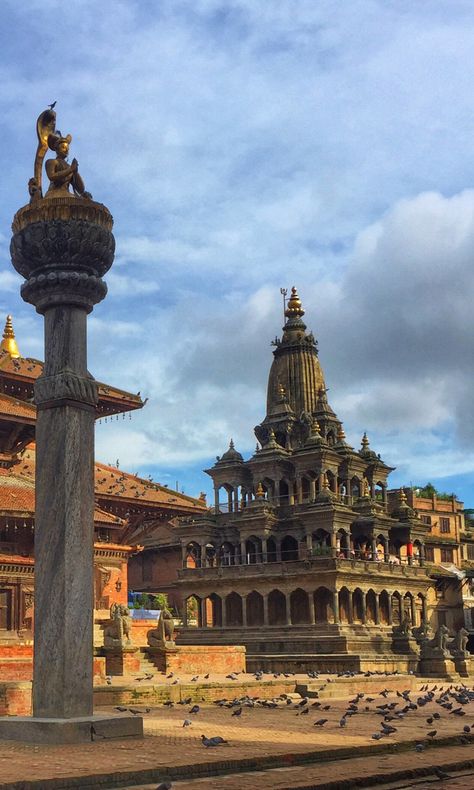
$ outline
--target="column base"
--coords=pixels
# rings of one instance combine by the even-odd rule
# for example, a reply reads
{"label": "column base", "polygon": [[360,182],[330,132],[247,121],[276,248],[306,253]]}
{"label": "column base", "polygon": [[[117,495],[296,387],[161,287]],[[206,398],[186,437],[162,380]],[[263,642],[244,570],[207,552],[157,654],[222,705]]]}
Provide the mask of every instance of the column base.
{"label": "column base", "polygon": [[16,717],[0,717],[0,740],[11,740],[41,744],[45,743],[56,744],[77,743],[125,738],[143,738],[143,719],[138,716],[112,716],[105,714],[95,714],[90,716],[65,719],[58,718]]}

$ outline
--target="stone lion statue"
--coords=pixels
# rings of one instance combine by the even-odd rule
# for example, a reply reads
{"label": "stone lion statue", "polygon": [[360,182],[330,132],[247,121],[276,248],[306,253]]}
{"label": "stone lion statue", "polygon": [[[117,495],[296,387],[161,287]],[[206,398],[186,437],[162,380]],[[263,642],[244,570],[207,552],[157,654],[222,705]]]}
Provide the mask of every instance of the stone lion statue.
{"label": "stone lion statue", "polygon": [[122,648],[131,645],[131,627],[132,619],[130,615],[130,611],[126,605],[117,603],[113,603],[110,609],[110,620],[104,630],[104,647],[115,647]]}
{"label": "stone lion statue", "polygon": [[462,626],[455,635],[454,639],[449,642],[449,646],[450,650],[453,655],[464,656],[469,655],[469,651],[467,649],[467,645],[469,636],[469,632]]}
{"label": "stone lion statue", "polygon": [[149,647],[163,647],[166,645],[174,645],[174,623],[172,615],[167,609],[163,609],[159,614],[156,628],[150,630],[147,634],[147,639]]}
{"label": "stone lion statue", "polygon": [[421,658],[430,658],[449,657],[450,655],[448,648],[449,638],[449,630],[446,625],[441,625],[437,630],[433,638],[431,639],[424,639],[421,643]]}

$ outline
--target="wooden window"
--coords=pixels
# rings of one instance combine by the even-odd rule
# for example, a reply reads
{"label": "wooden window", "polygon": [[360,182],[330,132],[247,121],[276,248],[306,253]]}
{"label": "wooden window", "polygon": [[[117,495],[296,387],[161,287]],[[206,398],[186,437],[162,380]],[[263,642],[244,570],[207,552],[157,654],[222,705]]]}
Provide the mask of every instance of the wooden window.
{"label": "wooden window", "polygon": [[450,519],[446,517],[440,517],[440,532],[443,533],[450,533]]}
{"label": "wooden window", "polygon": [[442,549],[441,547],[441,562],[444,563],[452,563],[453,561],[453,549],[451,548],[447,548],[443,547]]}
{"label": "wooden window", "polygon": [[425,557],[426,561],[430,562],[434,562],[434,547],[432,546],[426,546],[425,544]]}
{"label": "wooden window", "polygon": [[422,523],[427,525],[431,525],[431,516],[429,515],[421,515],[421,519]]}
{"label": "wooden window", "polygon": [[0,630],[11,630],[11,607],[12,601],[11,590],[5,589],[0,589]]}

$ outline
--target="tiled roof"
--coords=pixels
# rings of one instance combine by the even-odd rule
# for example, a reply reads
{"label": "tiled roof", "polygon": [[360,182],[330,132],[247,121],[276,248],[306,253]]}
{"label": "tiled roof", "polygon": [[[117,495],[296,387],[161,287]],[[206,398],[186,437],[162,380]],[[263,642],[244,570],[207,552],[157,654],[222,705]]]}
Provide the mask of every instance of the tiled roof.
{"label": "tiled roof", "polygon": [[0,419],[3,417],[14,417],[20,419],[26,418],[30,421],[36,421],[36,408],[33,404],[2,393],[0,393]]}
{"label": "tiled roof", "polygon": [[[206,502],[172,490],[155,482],[144,479],[115,467],[96,462],[94,466],[95,474],[95,494],[99,499],[111,501],[115,500],[135,505],[139,504],[151,508],[155,507],[170,512],[170,516],[176,512],[201,512],[207,509]],[[19,485],[23,480],[33,486],[35,473],[35,446],[33,442],[25,450],[18,463],[13,469],[9,477],[19,479],[14,485]],[[0,474],[9,471],[0,469]]]}
{"label": "tiled roof", "polygon": [[[134,394],[98,381],[99,404],[97,410],[100,415],[106,416],[136,409],[142,408],[144,404],[139,394]],[[34,382],[41,374],[43,370],[43,362],[32,358],[22,357],[12,358],[6,350],[0,349],[0,376],[5,376],[22,385],[30,385],[31,389]]]}
{"label": "tiled roof", "polygon": [[101,498],[117,497],[121,500],[126,500],[130,502],[151,506],[159,506],[172,511],[199,511],[208,509],[205,502],[172,490],[153,481],[141,478],[117,468],[109,466],[96,462],[95,467],[95,493]]}

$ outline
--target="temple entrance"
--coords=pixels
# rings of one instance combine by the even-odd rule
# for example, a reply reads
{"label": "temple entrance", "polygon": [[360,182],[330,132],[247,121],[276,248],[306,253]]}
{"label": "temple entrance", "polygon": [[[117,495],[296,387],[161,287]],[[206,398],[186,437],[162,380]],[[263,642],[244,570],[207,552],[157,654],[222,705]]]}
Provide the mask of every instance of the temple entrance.
{"label": "temple entrance", "polygon": [[268,597],[268,607],[269,625],[282,625],[286,623],[286,599],[284,594],[278,590],[273,590]]}

